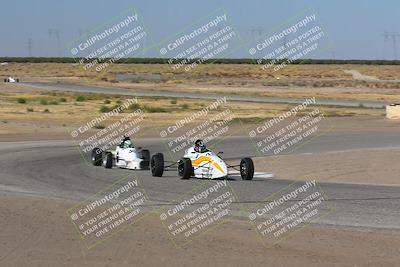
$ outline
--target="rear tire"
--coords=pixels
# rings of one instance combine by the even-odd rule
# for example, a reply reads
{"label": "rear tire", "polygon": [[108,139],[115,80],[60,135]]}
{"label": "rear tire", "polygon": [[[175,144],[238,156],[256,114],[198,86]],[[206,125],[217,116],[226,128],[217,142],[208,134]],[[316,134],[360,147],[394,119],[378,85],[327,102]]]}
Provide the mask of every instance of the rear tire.
{"label": "rear tire", "polygon": [[240,163],[240,173],[243,180],[252,180],[254,175],[254,164],[251,158],[243,158]]}
{"label": "rear tire", "polygon": [[113,157],[111,152],[105,152],[105,154],[103,160],[103,166],[108,169],[111,169],[113,164]]}
{"label": "rear tire", "polygon": [[92,151],[91,160],[93,165],[96,166],[101,166],[102,164],[102,153],[103,153],[101,149],[99,148],[94,148]]}
{"label": "rear tire", "polygon": [[191,161],[189,158],[183,158],[179,161],[178,166],[178,172],[182,179],[189,179],[193,174],[193,169]]}
{"label": "rear tire", "polygon": [[164,157],[162,153],[155,153],[151,158],[150,165],[152,176],[157,177],[162,177],[164,170]]}

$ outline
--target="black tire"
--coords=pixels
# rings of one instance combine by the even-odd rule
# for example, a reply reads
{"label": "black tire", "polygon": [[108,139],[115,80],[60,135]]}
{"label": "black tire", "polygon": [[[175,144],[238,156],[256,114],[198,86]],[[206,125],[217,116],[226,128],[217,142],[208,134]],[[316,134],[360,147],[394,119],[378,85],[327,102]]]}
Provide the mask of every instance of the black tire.
{"label": "black tire", "polygon": [[162,153],[156,153],[151,157],[150,166],[152,176],[158,177],[162,177],[164,170],[164,157]]}
{"label": "black tire", "polygon": [[183,179],[189,179],[193,174],[193,169],[191,161],[189,158],[183,158],[179,161],[178,166],[178,173],[181,177]]}
{"label": "black tire", "polygon": [[5,84],[7,81],[8,83],[8,79],[4,79]]}
{"label": "black tire", "polygon": [[106,168],[111,169],[113,164],[113,157],[111,152],[105,152],[103,160],[103,166]]}
{"label": "black tire", "polygon": [[145,149],[141,150],[141,159],[149,161],[147,160],[150,160],[150,154],[149,150]]}
{"label": "black tire", "polygon": [[19,79],[16,79],[16,82],[19,83]]}
{"label": "black tire", "polygon": [[99,148],[94,148],[92,151],[91,158],[92,164],[95,166],[101,166],[102,164],[102,155],[103,151]]}
{"label": "black tire", "polygon": [[243,180],[252,180],[254,175],[254,164],[251,158],[243,158],[240,163],[240,173]]}

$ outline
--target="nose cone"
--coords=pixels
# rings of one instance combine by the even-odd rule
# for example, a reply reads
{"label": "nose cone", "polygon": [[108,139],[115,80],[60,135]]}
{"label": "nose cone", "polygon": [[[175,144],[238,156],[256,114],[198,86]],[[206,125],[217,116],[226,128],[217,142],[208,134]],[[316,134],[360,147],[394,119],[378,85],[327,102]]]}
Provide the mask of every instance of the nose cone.
{"label": "nose cone", "polygon": [[228,170],[226,165],[224,161],[218,157],[214,157],[213,162],[213,173],[212,177],[213,179],[218,178],[226,177],[228,174]]}

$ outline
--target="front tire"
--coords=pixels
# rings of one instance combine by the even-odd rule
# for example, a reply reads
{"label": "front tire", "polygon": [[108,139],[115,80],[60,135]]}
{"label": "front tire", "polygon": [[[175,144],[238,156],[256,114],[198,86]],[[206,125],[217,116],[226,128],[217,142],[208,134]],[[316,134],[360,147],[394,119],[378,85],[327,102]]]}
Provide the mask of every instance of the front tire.
{"label": "front tire", "polygon": [[151,158],[150,165],[152,176],[157,177],[162,177],[164,170],[164,157],[162,153],[155,153]]}
{"label": "front tire", "polygon": [[243,158],[240,163],[240,173],[243,180],[252,180],[254,176],[254,164],[251,158]]}
{"label": "front tire", "polygon": [[92,151],[91,158],[92,164],[95,166],[101,166],[102,164],[102,153],[103,153],[101,149],[99,148],[94,148]]}
{"label": "front tire", "polygon": [[113,157],[111,152],[106,152],[104,157],[103,160],[103,166],[108,169],[111,169],[113,164],[112,165],[113,161]]}
{"label": "front tire", "polygon": [[178,166],[178,172],[182,179],[188,179],[192,176],[193,172],[193,169],[191,161],[189,158],[183,158],[179,161]]}

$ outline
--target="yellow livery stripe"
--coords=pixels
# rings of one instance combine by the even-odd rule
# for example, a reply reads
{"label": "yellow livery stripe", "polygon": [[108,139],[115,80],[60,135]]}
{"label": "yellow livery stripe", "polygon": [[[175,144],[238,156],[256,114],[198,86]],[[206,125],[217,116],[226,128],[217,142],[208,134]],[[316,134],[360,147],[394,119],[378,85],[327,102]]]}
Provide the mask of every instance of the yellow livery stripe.
{"label": "yellow livery stripe", "polygon": [[216,163],[211,160],[211,158],[204,156],[202,156],[197,159],[192,161],[192,165],[197,166],[201,164],[203,162],[208,162],[210,163],[217,169],[222,173],[224,173],[224,172],[220,166]]}

